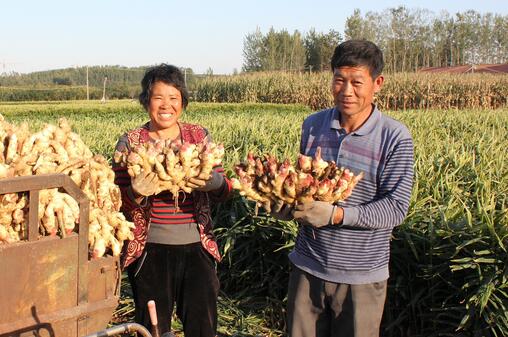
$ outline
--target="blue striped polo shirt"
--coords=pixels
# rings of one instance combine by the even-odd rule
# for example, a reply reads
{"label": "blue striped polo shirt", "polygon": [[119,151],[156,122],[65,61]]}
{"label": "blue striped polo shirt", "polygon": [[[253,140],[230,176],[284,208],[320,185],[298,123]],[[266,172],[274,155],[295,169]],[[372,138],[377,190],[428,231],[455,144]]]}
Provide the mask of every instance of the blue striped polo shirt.
{"label": "blue striped polo shirt", "polygon": [[300,153],[313,157],[317,146],[321,146],[323,160],[333,160],[339,165],[349,169],[356,175],[363,171],[364,177],[356,186],[349,198],[339,204],[344,210],[344,217],[342,225],[331,225],[319,228],[301,226],[296,240],[294,249],[289,255],[291,262],[299,268],[319,278],[336,283],[361,284],[384,281],[389,277],[388,269],[390,240],[393,228],[402,223],[407,213],[413,182],[414,151],[412,138],[407,128],[401,123],[383,114],[376,107],[364,124],[357,130],[347,134],[340,124],[339,113],[335,107],[317,112],[306,118],[302,126]]}

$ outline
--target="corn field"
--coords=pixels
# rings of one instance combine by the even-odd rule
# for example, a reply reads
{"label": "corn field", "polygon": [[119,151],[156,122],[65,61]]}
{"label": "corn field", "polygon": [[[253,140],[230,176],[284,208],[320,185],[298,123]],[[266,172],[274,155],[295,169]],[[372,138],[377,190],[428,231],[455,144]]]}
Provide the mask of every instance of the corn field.
{"label": "corn field", "polygon": [[[450,102],[444,98],[439,101],[446,109],[412,110],[386,112],[408,126],[415,141],[415,181],[408,217],[393,234],[389,287],[382,327],[382,336],[508,336],[508,163],[505,158],[508,145],[508,109],[448,109]],[[221,289],[219,305],[219,336],[283,336],[285,327],[285,305],[289,267],[287,255],[292,247],[297,231],[296,223],[277,221],[256,210],[252,204],[237,195],[214,210],[215,230],[224,258],[218,267]],[[311,111],[302,100],[302,105],[191,103],[182,116],[183,120],[201,124],[210,130],[215,142],[223,142],[226,150],[224,164],[228,175],[233,176],[233,165],[244,159],[249,150],[259,154],[268,152],[294,160],[298,152],[300,124]],[[149,118],[135,101],[117,101],[104,104],[80,102],[51,104],[0,104],[0,112],[11,124],[26,121],[36,130],[48,122],[54,123],[64,115],[93,153],[102,154],[111,159],[116,141],[123,132],[144,122]],[[491,77],[491,81],[499,81],[499,87],[491,87],[491,92],[504,90],[503,102],[495,95],[486,104],[488,95],[466,96],[468,104],[482,106],[506,105],[506,78]],[[284,77],[260,80],[268,95],[278,93],[282,100],[287,93],[298,93],[306,75],[299,75],[303,79],[297,84],[287,80],[288,91],[277,91],[276,86],[288,79]],[[113,322],[133,320],[133,305],[125,282],[122,300]],[[254,83],[250,81],[254,88],[229,92],[247,101],[259,101]],[[308,85],[321,86],[316,77],[309,78]],[[479,81],[468,90],[480,90]],[[395,93],[396,85],[383,89]],[[217,84],[217,102],[222,88]],[[176,321],[173,329],[179,330],[182,326]],[[302,99],[313,99],[310,94]]]}
{"label": "corn field", "polygon": [[[378,106],[384,110],[433,109],[494,109],[508,106],[508,75],[469,74],[397,73],[385,75],[385,83],[381,91],[376,98]],[[328,88],[331,80],[331,72],[313,73],[256,73],[233,76],[211,77],[202,79],[196,83],[194,99],[201,102],[237,102],[299,104],[307,105],[313,109],[321,109],[332,105],[333,101],[330,93],[322,88]]]}

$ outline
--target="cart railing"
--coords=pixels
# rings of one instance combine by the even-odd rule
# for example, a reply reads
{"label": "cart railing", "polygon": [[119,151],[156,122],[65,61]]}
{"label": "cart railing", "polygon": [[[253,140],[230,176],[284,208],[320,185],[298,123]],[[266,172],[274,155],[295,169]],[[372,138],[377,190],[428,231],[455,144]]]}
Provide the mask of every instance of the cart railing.
{"label": "cart railing", "polygon": [[[0,278],[0,337],[9,336],[28,336],[31,331],[46,331],[48,336],[63,337],[80,337],[106,327],[118,303],[119,290],[118,286],[120,269],[118,257],[109,256],[88,261],[88,245],[90,201],[85,193],[66,174],[49,174],[0,179],[0,194],[24,192],[28,192],[29,206],[26,234],[22,241],[6,244],[0,244],[0,267],[2,274]],[[78,231],[62,237],[39,237],[39,190],[61,188],[78,202],[80,209]]]}
{"label": "cart railing", "polygon": [[79,265],[78,276],[78,304],[87,302],[87,284],[86,280],[87,270],[87,264],[85,263],[88,259],[88,219],[90,212],[90,200],[83,191],[81,191],[68,175],[61,173],[57,174],[43,174],[34,176],[30,176],[2,179],[0,185],[0,194],[11,193],[24,192],[28,191],[29,204],[28,223],[28,241],[36,241],[39,235],[39,191],[52,188],[62,188],[79,203],[79,224],[78,231],[79,235],[78,244],[78,261]]}

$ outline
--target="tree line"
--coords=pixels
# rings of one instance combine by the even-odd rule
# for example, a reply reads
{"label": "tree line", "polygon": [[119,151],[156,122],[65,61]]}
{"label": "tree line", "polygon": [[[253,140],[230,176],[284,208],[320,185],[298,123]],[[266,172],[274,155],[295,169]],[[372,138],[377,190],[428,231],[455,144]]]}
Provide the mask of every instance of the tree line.
{"label": "tree line", "polygon": [[[0,87],[9,87],[22,86],[20,87],[33,86],[45,87],[52,86],[86,86],[87,80],[87,67],[78,67],[44,71],[34,72],[27,74],[23,74],[13,73],[8,75],[0,76]],[[88,69],[88,83],[90,87],[103,88],[104,81],[107,77],[106,86],[111,87],[139,86],[142,78],[148,66],[133,67],[115,66],[90,66]],[[195,80],[195,75],[191,68],[180,68],[185,74],[188,86]]]}
{"label": "tree line", "polygon": [[343,36],[337,31],[331,30],[327,33],[316,32],[313,28],[306,35],[296,30],[291,34],[286,30],[276,31],[272,28],[264,35],[259,29],[246,35],[244,39],[243,53],[244,59],[242,70],[247,72],[280,70],[285,71],[320,71],[329,69],[329,62],[335,46],[344,40],[355,39],[367,39],[376,43],[384,51],[386,72],[402,72],[415,71],[423,67],[443,67],[459,65],[490,63],[508,63],[508,15],[488,13],[483,14],[473,10],[469,10],[452,15],[445,11],[441,12],[437,15],[431,11],[423,9],[410,9],[403,6],[389,8],[379,12],[369,11],[363,15],[358,8],[347,18]]}
{"label": "tree line", "polygon": [[[141,89],[140,82],[148,66],[133,67],[113,66],[90,66],[87,71],[87,67],[80,67],[34,72],[27,74],[12,73],[0,76],[0,101],[29,101],[52,100],[77,100],[89,98],[94,99],[101,99],[104,93],[106,99],[114,99],[137,98]],[[195,75],[191,68],[182,68],[189,91],[196,86],[197,77],[206,75]],[[87,73],[88,71],[88,91],[86,86],[87,82]]]}
{"label": "tree line", "polygon": [[[28,74],[22,74],[14,73],[7,76],[0,76],[0,86],[27,86],[36,84],[41,86],[56,85],[79,86],[86,85],[87,75],[87,67],[77,67],[73,68],[69,68],[53,70],[33,72]],[[135,67],[131,68],[119,66],[90,66],[88,69],[88,80],[89,86],[96,87],[102,87],[105,77],[111,83],[126,85],[139,84],[146,68],[147,67]]]}
{"label": "tree line", "polygon": [[244,46],[243,50],[244,62],[242,68],[243,72],[262,71],[301,71],[307,69],[313,71],[321,71],[329,68],[328,64],[334,49],[336,45],[342,41],[342,35],[337,31],[331,30],[327,33],[316,32],[313,28],[304,36],[296,29],[291,35],[287,30],[275,31],[272,26],[265,36],[258,27],[255,32],[247,34],[244,40]]}

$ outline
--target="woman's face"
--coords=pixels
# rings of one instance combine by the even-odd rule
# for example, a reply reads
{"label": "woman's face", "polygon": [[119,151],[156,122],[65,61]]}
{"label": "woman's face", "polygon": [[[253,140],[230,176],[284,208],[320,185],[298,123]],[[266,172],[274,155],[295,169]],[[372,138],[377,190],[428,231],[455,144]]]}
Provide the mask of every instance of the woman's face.
{"label": "woman's face", "polygon": [[183,110],[181,92],[173,86],[159,81],[153,85],[149,102],[148,111],[151,120],[150,127],[151,131],[171,131],[178,128],[177,122]]}

